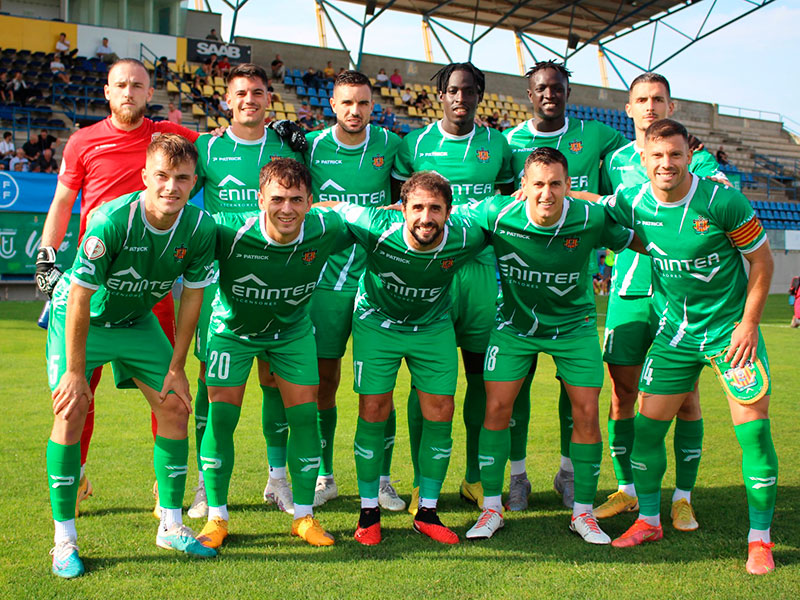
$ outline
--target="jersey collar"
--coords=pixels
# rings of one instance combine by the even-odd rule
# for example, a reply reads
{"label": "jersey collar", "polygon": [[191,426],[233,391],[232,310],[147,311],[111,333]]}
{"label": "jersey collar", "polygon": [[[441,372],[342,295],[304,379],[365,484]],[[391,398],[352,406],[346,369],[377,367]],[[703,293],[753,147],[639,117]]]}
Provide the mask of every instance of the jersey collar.
{"label": "jersey collar", "polygon": [[267,134],[267,130],[265,126],[264,132],[261,138],[254,140],[247,140],[240,138],[233,133],[231,128],[229,127],[225,130],[225,135],[229,136],[231,140],[238,144],[247,145],[262,145],[266,140]]}
{"label": "jersey collar", "polygon": [[563,201],[561,214],[557,222],[550,226],[542,226],[533,222],[527,210],[527,202],[525,208],[525,213],[529,224],[534,228],[541,231],[557,231],[562,227],[565,221],[571,202],[570,198],[565,196]]}
{"label": "jersey collar", "polygon": [[457,136],[449,133],[444,130],[442,126],[442,120],[437,121],[437,126],[438,130],[442,137],[454,141],[461,141],[466,140],[472,138],[475,134],[477,129],[473,123],[473,128],[470,132],[466,134],[461,136]]}
{"label": "jersey collar", "polygon": [[162,230],[155,227],[147,220],[145,209],[145,201],[144,192],[141,192],[138,200],[140,215],[146,229],[157,235],[162,235],[171,234],[177,227],[180,222],[185,207],[181,209],[175,221],[171,227],[165,230]]}
{"label": "jersey collar", "polygon": [[267,232],[266,227],[266,211],[261,211],[258,218],[259,227],[262,235],[269,245],[272,245],[280,247],[286,247],[299,244],[303,241],[304,233],[305,221],[303,222],[298,236],[293,240],[287,243],[280,243],[270,237]]}
{"label": "jersey collar", "polygon": [[369,145],[371,126],[368,124],[365,130],[366,132],[364,141],[358,144],[354,145],[349,145],[342,142],[339,138],[337,134],[339,129],[339,125],[337,124],[331,127],[331,132],[334,142],[341,148],[351,150],[356,150]]}
{"label": "jersey collar", "polygon": [[692,183],[688,192],[682,199],[676,202],[662,202],[656,197],[651,182],[650,185],[650,192],[658,205],[666,208],[683,206],[689,202],[690,202],[697,189],[699,180],[698,176],[690,172],[689,175],[692,179]]}
{"label": "jersey collar", "polygon": [[446,245],[449,234],[449,228],[446,222],[445,224],[441,242],[434,248],[427,250],[418,250],[412,247],[409,241],[411,235],[408,229],[405,225],[402,228],[403,239],[408,249],[413,252],[420,254],[435,254],[441,251]]}
{"label": "jersey collar", "polygon": [[530,133],[536,137],[553,137],[562,135],[568,131],[569,125],[569,117],[565,117],[565,123],[563,127],[556,131],[552,132],[542,132],[536,129],[533,124],[533,119],[528,119],[528,129]]}

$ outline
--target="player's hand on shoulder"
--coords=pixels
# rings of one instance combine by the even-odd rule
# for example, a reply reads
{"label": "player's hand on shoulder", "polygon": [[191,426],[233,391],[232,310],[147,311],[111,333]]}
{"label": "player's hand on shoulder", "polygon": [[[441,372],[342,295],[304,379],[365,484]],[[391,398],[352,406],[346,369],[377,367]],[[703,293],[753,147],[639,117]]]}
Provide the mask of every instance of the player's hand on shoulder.
{"label": "player's hand on shoulder", "polygon": [[61,416],[62,419],[66,420],[70,417],[81,402],[86,404],[87,409],[93,395],[85,376],[83,373],[72,373],[68,371],[62,376],[58,385],[52,394],[53,406],[53,411],[56,416]]}
{"label": "player's hand on shoulder", "polygon": [[55,249],[49,246],[43,246],[37,251],[36,260],[36,271],[35,275],[37,286],[46,296],[51,297],[54,289],[58,281],[61,277],[62,273],[56,266],[56,253]]}
{"label": "player's hand on shoulder", "polygon": [[525,194],[522,189],[521,187],[510,194],[516,201],[526,201],[527,199],[526,195]]}
{"label": "player's hand on shoulder", "polygon": [[209,132],[213,137],[222,137],[227,129],[227,126],[221,125],[214,129]]}
{"label": "player's hand on shoulder", "polygon": [[280,138],[288,143],[292,150],[299,152],[307,151],[308,145],[303,128],[288,119],[284,119],[270,122],[267,126],[276,132]]}

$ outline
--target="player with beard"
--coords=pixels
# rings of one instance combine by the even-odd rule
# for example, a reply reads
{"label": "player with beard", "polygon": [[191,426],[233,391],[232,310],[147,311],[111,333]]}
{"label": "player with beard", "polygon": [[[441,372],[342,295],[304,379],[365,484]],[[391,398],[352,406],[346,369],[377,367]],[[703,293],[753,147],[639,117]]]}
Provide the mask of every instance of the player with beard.
{"label": "player with beard", "polygon": [[[309,147],[305,162],[312,174],[312,193],[316,201],[344,201],[362,206],[379,207],[391,203],[391,171],[401,139],[397,135],[381,127],[369,124],[373,106],[371,83],[366,76],[356,71],[344,71],[336,77],[330,103],[337,119],[335,126],[307,134]],[[328,259],[312,298],[310,312],[315,331],[320,382],[318,397],[320,434],[322,441],[322,460],[313,503],[318,506],[338,496],[338,488],[333,475],[334,439],[337,420],[336,395],[341,375],[341,362],[351,330],[352,316],[359,280],[364,270],[365,250],[355,244],[344,252],[333,255]],[[396,430],[396,412],[392,407],[384,434],[379,497],[380,506],[388,510],[401,511],[406,507],[391,484],[390,470]]]}
{"label": "player with beard", "polygon": [[[443,104],[444,118],[414,131],[404,138],[399,150],[392,175],[399,181],[407,180],[414,172],[432,170],[446,178],[451,183],[454,205],[479,203],[495,194],[498,185],[503,193],[513,192],[510,148],[503,135],[492,128],[475,126],[474,120],[477,107],[483,97],[485,86],[484,74],[470,63],[452,63],[441,69],[435,76],[439,101]],[[483,360],[493,322],[498,291],[494,254],[488,248],[457,273],[451,292],[453,306],[452,315],[458,344],[461,348],[467,382],[463,412],[467,436],[466,445],[466,473],[460,489],[462,497],[479,505],[482,501],[478,455],[478,440],[485,410],[486,396],[483,379]],[[416,392],[412,387],[408,408],[409,429],[415,478],[410,511],[416,511],[419,474],[417,458],[422,427],[422,417]]]}

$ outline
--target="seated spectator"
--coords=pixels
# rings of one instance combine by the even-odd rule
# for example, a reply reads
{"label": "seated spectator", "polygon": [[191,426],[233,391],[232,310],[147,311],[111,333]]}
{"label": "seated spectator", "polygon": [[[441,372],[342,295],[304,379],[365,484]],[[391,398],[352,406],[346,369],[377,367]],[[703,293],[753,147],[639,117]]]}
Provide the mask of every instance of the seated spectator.
{"label": "seated spectator", "polygon": [[55,44],[55,50],[57,53],[61,52],[62,62],[69,67],[71,64],[72,60],[77,53],[78,49],[72,49],[70,41],[66,38],[66,33],[59,33],[59,38]]}
{"label": "seated spectator", "polygon": [[404,91],[402,92],[401,97],[401,101],[406,105],[410,106],[414,104],[414,97],[412,91],[409,87],[406,87]]}
{"label": "seated spectator", "polygon": [[221,76],[221,72],[218,65],[218,57],[216,53],[212,53],[210,57],[204,62],[204,70],[208,76],[212,77]]}
{"label": "seated spectator", "polygon": [[334,79],[336,75],[336,71],[332,65],[332,61],[328,61],[326,66],[323,71],[323,74],[326,79]]}
{"label": "seated spectator", "polygon": [[285,67],[283,62],[278,53],[275,58],[271,63],[272,77],[276,79],[283,80],[285,75]]}
{"label": "seated spectator", "polygon": [[512,125],[511,121],[510,121],[508,113],[504,112],[501,120],[499,124],[499,128],[500,130],[504,130],[510,128]]}
{"label": "seated spectator", "polygon": [[161,56],[158,60],[155,66],[155,70],[156,80],[157,83],[162,83],[165,85],[167,80],[171,79],[169,67],[169,59],[165,56]]}
{"label": "seated spectator", "polygon": [[39,156],[41,152],[41,148],[38,136],[32,134],[28,142],[25,142],[22,147],[23,152],[25,157],[30,161],[36,160]]}
{"label": "seated spectator", "polygon": [[23,172],[27,172],[29,169],[29,161],[25,154],[24,150],[21,148],[17,148],[16,155],[12,158],[10,160],[9,170],[12,171]]}
{"label": "seated spectator", "polygon": [[226,56],[222,56],[219,60],[217,64],[222,77],[226,77],[231,68],[231,64]]}
{"label": "seated spectator", "polygon": [[403,81],[402,77],[399,73],[399,69],[394,69],[393,74],[389,77],[391,87],[398,89],[402,89],[403,85]]}
{"label": "seated spectator", "polygon": [[48,130],[43,128],[39,134],[39,135],[37,140],[40,152],[46,149],[50,149],[54,151],[53,144],[58,145],[58,139],[55,137],[49,134]]}
{"label": "seated spectator", "polygon": [[231,116],[231,110],[228,104],[224,95],[220,97],[219,105],[222,116],[224,116],[230,120]]}
{"label": "seated spectator", "polygon": [[379,87],[389,87],[390,85],[389,78],[385,71],[385,69],[381,68],[376,76],[376,85]]}
{"label": "seated spectator", "polygon": [[4,104],[11,103],[13,100],[13,93],[9,89],[9,84],[6,71],[5,72],[0,73],[0,101]]}
{"label": "seated spectator", "polygon": [[311,110],[309,104],[307,100],[303,100],[298,110],[298,119],[302,119],[302,118],[311,116]]}
{"label": "seated spectator", "polygon": [[338,73],[337,72],[337,76],[345,72],[347,70],[343,67],[340,67],[340,69]]}
{"label": "seated spectator", "polygon": [[266,114],[265,119],[265,125],[275,121],[276,119],[276,115],[275,111],[270,111]]}
{"label": "seated spectator", "polygon": [[394,114],[391,106],[387,105],[384,109],[381,115],[378,119],[377,123],[381,126],[391,131],[396,131],[397,127],[396,122],[396,115]]}
{"label": "seated spectator", "polygon": [[52,150],[48,148],[43,151],[36,161],[34,161],[32,170],[33,172],[48,173],[57,173],[59,169],[58,164],[53,157]]}
{"label": "seated spectator", "polygon": [[280,96],[275,92],[274,88],[271,83],[271,80],[268,79],[266,83],[267,89],[267,108],[271,107],[273,102],[280,101]]}
{"label": "seated spectator", "polygon": [[9,130],[3,133],[3,139],[0,143],[0,160],[8,170],[9,167],[9,162],[16,153],[16,150],[13,141],[13,135]]}
{"label": "seated spectator", "polygon": [[205,70],[204,66],[200,65],[195,70],[193,74],[194,78],[194,85],[201,88],[202,90],[202,86],[208,84],[208,77],[209,73]]}
{"label": "seated spectator", "polygon": [[716,153],[716,159],[720,166],[727,165],[729,164],[729,162],[727,154],[724,150],[722,146],[720,146]]}
{"label": "seated spectator", "polygon": [[217,33],[215,28],[212,28],[209,33],[206,37],[207,40],[218,41],[222,41]]}
{"label": "seated spectator", "polygon": [[432,102],[425,90],[421,90],[414,101],[414,105],[416,106],[418,110],[425,110],[432,107]]}
{"label": "seated spectator", "polygon": [[221,102],[222,98],[219,92],[215,91],[211,97],[208,102],[214,116],[225,116],[225,115],[221,107]]}
{"label": "seated spectator", "polygon": [[116,53],[113,52],[109,45],[109,41],[107,37],[103,37],[101,44],[97,48],[95,53],[97,57],[101,59],[104,63],[109,64],[116,62],[119,58]]}
{"label": "seated spectator", "polygon": [[488,127],[488,123],[481,116],[476,113],[474,120],[475,125],[478,127]]}
{"label": "seated spectator", "polygon": [[314,114],[309,114],[309,115],[300,119],[299,122],[300,126],[306,131],[313,131],[320,130],[324,128],[324,123],[319,120]]}
{"label": "seated spectator", "polygon": [[56,52],[53,57],[53,59],[50,63],[50,69],[55,78],[64,83],[69,84],[70,80],[69,76],[66,72],[66,66],[61,60],[61,52]]}
{"label": "seated spectator", "polygon": [[182,120],[182,112],[175,106],[174,102],[169,102],[168,107],[168,121],[181,126]]}
{"label": "seated spectator", "polygon": [[16,71],[13,76],[13,79],[9,83],[7,89],[11,91],[12,95],[12,101],[22,105],[26,104],[29,100],[39,93],[29,87],[28,83],[24,81],[22,71]]}
{"label": "seated spectator", "polygon": [[492,115],[486,117],[486,121],[489,127],[494,128],[498,128],[500,118],[499,113],[495,111]]}
{"label": "seated spectator", "polygon": [[318,75],[316,71],[313,67],[309,67],[306,73],[304,73],[301,79],[306,87],[313,87],[315,88],[320,87],[320,80]]}

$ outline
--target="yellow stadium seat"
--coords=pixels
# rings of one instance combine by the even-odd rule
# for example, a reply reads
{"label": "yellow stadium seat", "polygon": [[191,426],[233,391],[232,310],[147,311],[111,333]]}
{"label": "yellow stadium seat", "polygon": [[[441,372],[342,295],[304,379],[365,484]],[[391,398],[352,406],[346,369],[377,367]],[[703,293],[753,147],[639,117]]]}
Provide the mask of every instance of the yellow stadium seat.
{"label": "yellow stadium seat", "polygon": [[296,111],[295,107],[293,103],[287,103],[289,102],[285,103],[284,104],[284,110],[288,113],[295,113]]}
{"label": "yellow stadium seat", "polygon": [[153,71],[155,68],[154,64],[149,60],[145,59],[142,61],[145,67],[148,71]]}
{"label": "yellow stadium seat", "polygon": [[287,119],[291,121],[297,121],[297,114],[293,112],[289,112],[288,114],[287,112]]}
{"label": "yellow stadium seat", "polygon": [[226,90],[224,87],[220,86],[215,86],[214,89],[216,93],[217,91],[220,95],[224,96],[226,94]]}
{"label": "yellow stadium seat", "polygon": [[417,83],[414,83],[412,87],[413,90],[419,92],[423,91],[423,88],[421,84]]}
{"label": "yellow stadium seat", "polygon": [[223,117],[220,117],[216,119],[220,127],[228,127],[231,125],[230,124],[227,118]]}
{"label": "yellow stadium seat", "polygon": [[206,113],[203,107],[197,104],[193,104],[192,109],[192,115],[196,117],[201,117],[206,116]]}
{"label": "yellow stadium seat", "polygon": [[520,108],[519,104],[515,103],[512,103],[512,110],[519,111],[520,109]]}
{"label": "yellow stadium seat", "polygon": [[286,118],[286,113],[282,111],[276,111],[276,119],[279,120],[285,120]]}
{"label": "yellow stadium seat", "polygon": [[178,73],[180,72],[177,63],[175,62],[170,61],[169,63],[168,61],[168,69],[173,72]]}
{"label": "yellow stadium seat", "polygon": [[391,88],[390,91],[390,95],[393,97],[399,97],[400,95],[400,91],[396,88]]}
{"label": "yellow stadium seat", "polygon": [[282,102],[273,102],[271,108],[273,110],[277,112],[285,112],[285,108]]}
{"label": "yellow stadium seat", "polygon": [[429,107],[426,111],[426,116],[431,117],[436,117],[436,112],[434,109],[430,108]]}
{"label": "yellow stadium seat", "polygon": [[420,116],[415,106],[409,106],[408,109],[408,113],[410,117],[416,117]]}
{"label": "yellow stadium seat", "polygon": [[175,94],[179,93],[179,89],[176,84],[171,81],[168,81],[167,84],[166,88],[168,93],[175,93]]}
{"label": "yellow stadium seat", "polygon": [[498,101],[499,99],[499,97],[497,93],[492,93],[488,96],[490,96],[490,99],[494,101]]}
{"label": "yellow stadium seat", "polygon": [[376,86],[376,79],[374,78],[369,78],[370,82],[373,87]]}
{"label": "yellow stadium seat", "polygon": [[514,100],[512,96],[508,95],[506,95],[506,101],[507,101],[513,104],[514,102]]}
{"label": "yellow stadium seat", "polygon": [[191,94],[191,89],[189,85],[185,82],[181,82],[180,87],[181,92],[188,94]]}
{"label": "yellow stadium seat", "polygon": [[491,108],[496,108],[496,104],[494,100],[489,100],[487,104],[488,107]]}
{"label": "yellow stadium seat", "polygon": [[214,90],[212,86],[210,85],[203,85],[202,92],[204,96],[209,97],[213,96]]}
{"label": "yellow stadium seat", "polygon": [[440,109],[435,111],[436,117],[440,119],[444,117],[444,112]]}
{"label": "yellow stadium seat", "polygon": [[225,85],[225,81],[223,77],[219,76],[215,76],[213,85],[216,86],[220,86],[224,87]]}
{"label": "yellow stadium seat", "polygon": [[429,93],[433,93],[435,92],[429,84],[423,84],[422,87],[425,91]]}
{"label": "yellow stadium seat", "polygon": [[404,104],[399,96],[395,97],[394,98],[394,105],[397,106],[403,106]]}
{"label": "yellow stadium seat", "polygon": [[206,120],[206,126],[208,130],[212,130],[217,128],[219,125],[215,118],[209,116]]}
{"label": "yellow stadium seat", "polygon": [[385,87],[381,87],[380,89],[380,93],[381,97],[388,97],[392,94],[391,93],[389,89]]}

